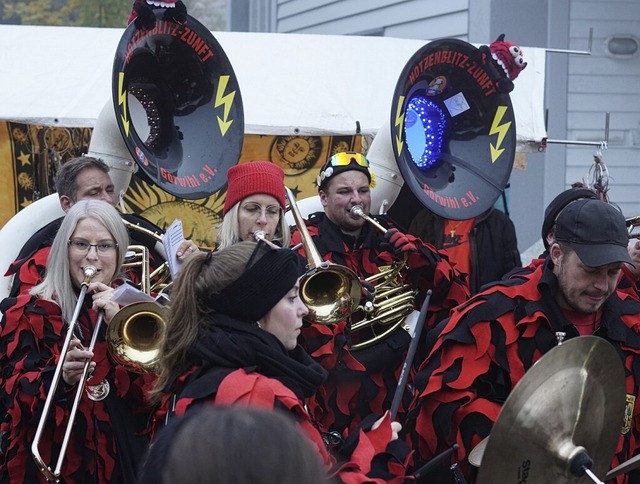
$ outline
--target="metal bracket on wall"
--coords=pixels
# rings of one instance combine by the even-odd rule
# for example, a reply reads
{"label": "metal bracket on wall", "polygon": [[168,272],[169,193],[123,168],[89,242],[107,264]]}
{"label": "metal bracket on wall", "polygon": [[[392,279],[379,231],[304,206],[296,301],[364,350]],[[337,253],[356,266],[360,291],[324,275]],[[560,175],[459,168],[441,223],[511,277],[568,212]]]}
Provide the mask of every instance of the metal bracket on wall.
{"label": "metal bracket on wall", "polygon": [[605,122],[604,139],[601,141],[589,141],[567,140],[559,140],[544,138],[543,139],[538,149],[540,151],[545,151],[548,144],[582,145],[585,146],[598,146],[600,150],[607,149],[609,140],[610,113],[608,111],[605,115]]}
{"label": "metal bracket on wall", "polygon": [[[589,145],[598,146],[602,149],[606,148],[608,143],[609,119],[609,113],[606,114],[605,140],[600,142],[596,142],[565,140],[557,140],[545,138],[542,139],[537,148],[539,152],[544,152],[546,149],[548,144],[583,145]],[[557,49],[549,48],[545,49],[545,53],[558,53],[580,55],[591,55],[593,40],[593,27],[589,28],[588,43],[588,50],[584,51],[579,50]],[[547,108],[545,118],[545,124],[548,128],[548,110]],[[534,141],[530,141],[529,144],[538,144]]]}
{"label": "metal bracket on wall", "polygon": [[593,27],[589,28],[588,46],[588,50],[586,51],[573,50],[559,49],[553,49],[549,48],[545,49],[545,53],[563,53],[568,54],[587,55],[591,55],[593,38]]}

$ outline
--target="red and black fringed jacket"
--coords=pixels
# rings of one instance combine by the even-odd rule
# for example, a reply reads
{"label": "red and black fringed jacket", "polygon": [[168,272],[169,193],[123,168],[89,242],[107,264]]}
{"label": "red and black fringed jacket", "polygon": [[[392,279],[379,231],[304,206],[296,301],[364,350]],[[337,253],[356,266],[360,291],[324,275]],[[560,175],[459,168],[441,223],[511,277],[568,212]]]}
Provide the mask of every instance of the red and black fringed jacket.
{"label": "red and black fringed jacket", "polygon": [[[354,429],[362,419],[371,414],[381,415],[390,408],[410,339],[406,331],[399,329],[386,338],[369,347],[352,351],[349,345],[362,335],[350,333],[348,321],[330,325],[315,324],[303,327],[300,341],[311,356],[329,371],[329,377],[311,400],[310,410],[314,418],[326,429],[340,433]],[[402,259],[385,246],[384,235],[370,224],[364,225],[358,239],[345,235],[320,211],[310,216],[307,227],[314,244],[323,259],[348,267],[362,279],[378,274],[386,268]],[[424,328],[432,327],[438,321],[448,316],[450,310],[468,298],[468,289],[460,275],[450,264],[445,252],[439,251],[414,236],[406,235],[418,248],[418,252],[408,254],[406,269],[402,271],[403,281],[418,291],[414,306],[419,309],[429,288],[433,291]],[[392,222],[385,216],[376,216],[379,223],[386,228],[394,228]],[[300,233],[295,229],[292,235],[292,246],[300,242]],[[404,405],[409,403],[411,395],[407,393],[398,415],[404,414]],[[419,346],[415,362],[420,362],[426,353]]]}
{"label": "red and black fringed jacket", "polygon": [[[0,414],[4,417],[0,426],[0,482],[23,483],[47,482],[36,466],[31,454],[31,446],[53,378],[54,373],[67,332],[67,325],[63,322],[60,309],[56,303],[25,294],[17,297],[5,299],[2,304],[3,318],[0,327]],[[146,405],[144,396],[151,386],[152,376],[132,374],[111,361],[104,335],[107,325],[103,324],[94,351],[95,370],[86,384],[94,385],[106,379],[111,389],[102,401],[93,401],[83,392],[73,426],[73,430],[62,468],[62,477],[64,483],[85,483],[134,482],[139,460],[147,445],[147,439],[140,436],[145,430],[150,414],[150,407]],[[55,465],[78,386],[69,387],[60,379],[39,447],[42,458],[52,469]],[[88,348],[96,318],[89,299],[83,307],[78,320],[83,345]]]}
{"label": "red and black fringed jacket", "polygon": [[[532,365],[558,343],[555,332],[565,332],[567,339],[578,336],[577,330],[565,317],[555,301],[555,295],[559,289],[557,279],[553,273],[551,260],[535,260],[531,266],[511,275],[510,279],[492,285],[455,310],[449,319],[442,322],[435,331],[439,331],[432,350],[414,379],[418,395],[410,409],[408,422],[404,430],[411,436],[417,465],[422,464],[457,443],[460,447],[453,458],[472,480],[473,472],[466,460],[469,453],[489,433],[509,393]],[[601,324],[594,334],[607,340],[615,347],[625,367],[628,419],[623,425],[612,468],[640,452],[640,403],[634,402],[640,391],[640,368],[637,363],[640,355],[640,302],[618,290],[603,304]],[[451,482],[451,478],[440,481],[434,476],[430,482]],[[624,482],[630,476],[619,476],[617,483]]]}
{"label": "red and black fringed jacket", "polygon": [[326,377],[326,373],[300,346],[288,352],[276,337],[252,324],[218,314],[212,316],[210,324],[203,324],[196,343],[189,351],[183,370],[176,371],[168,383],[152,423],[151,434],[156,435],[168,418],[185,414],[190,409],[202,405],[243,405],[283,411],[292,416],[297,425],[313,444],[325,465],[329,477],[345,483],[404,483],[408,450],[404,442],[397,440],[390,442],[391,432],[389,425],[382,425],[376,430],[354,432],[343,447],[328,450],[326,439],[307,411],[305,401]]}

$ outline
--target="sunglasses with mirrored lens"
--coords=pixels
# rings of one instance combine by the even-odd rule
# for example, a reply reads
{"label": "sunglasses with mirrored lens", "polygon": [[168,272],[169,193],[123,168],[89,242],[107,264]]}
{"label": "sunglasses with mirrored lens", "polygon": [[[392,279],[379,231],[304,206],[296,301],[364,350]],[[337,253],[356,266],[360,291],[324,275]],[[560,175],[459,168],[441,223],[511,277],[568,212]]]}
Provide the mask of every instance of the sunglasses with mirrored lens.
{"label": "sunglasses with mirrored lens", "polygon": [[369,163],[365,156],[359,153],[353,152],[341,152],[333,155],[329,160],[327,166],[331,166],[335,167],[340,166],[347,166],[352,163],[356,163],[362,167],[369,168]]}

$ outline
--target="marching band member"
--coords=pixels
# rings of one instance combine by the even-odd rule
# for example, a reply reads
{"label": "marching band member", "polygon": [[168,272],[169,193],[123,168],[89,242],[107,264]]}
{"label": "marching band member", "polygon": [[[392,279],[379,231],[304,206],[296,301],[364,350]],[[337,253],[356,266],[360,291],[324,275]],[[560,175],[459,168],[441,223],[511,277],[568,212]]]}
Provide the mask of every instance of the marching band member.
{"label": "marching band member", "polygon": [[265,161],[253,161],[232,166],[227,173],[228,186],[223,211],[224,216],[218,232],[217,248],[223,248],[245,240],[254,241],[258,238],[263,238],[283,247],[288,247],[290,238],[290,231],[283,215],[285,204],[284,171],[273,163]]}
{"label": "marching band member", "polygon": [[[459,274],[449,263],[446,255],[413,236],[402,233],[387,216],[376,216],[377,221],[386,229],[385,234],[351,211],[352,207],[359,204],[365,213],[369,213],[371,202],[370,190],[373,183],[368,161],[361,153],[341,152],[332,156],[321,169],[317,180],[319,196],[325,211],[311,214],[305,223],[314,244],[323,259],[349,268],[362,280],[379,272],[395,263],[407,262],[401,274],[403,281],[419,292],[415,306],[420,308],[428,289],[433,290],[425,327],[430,327],[437,321],[447,315],[449,310],[467,299],[469,292]],[[390,408],[410,338],[406,331],[398,330],[372,346],[354,351],[350,349],[352,338],[348,320],[328,325],[313,324],[302,329],[301,343],[307,350],[329,373],[329,377],[312,400],[311,412],[327,428],[339,435],[356,427],[361,420],[372,414],[380,415]],[[299,230],[293,230],[292,245],[301,242]],[[410,395],[405,395],[405,405],[410,399]]]}
{"label": "marching band member", "polygon": [[[432,350],[414,379],[418,393],[409,413],[417,418],[408,422],[407,429],[411,431],[418,463],[427,461],[455,444],[459,446],[455,459],[468,477],[473,480],[467,459],[470,451],[487,436],[510,392],[533,364],[558,343],[557,334],[564,333],[566,339],[582,335],[596,335],[609,341],[619,354],[625,367],[627,402],[624,420],[612,467],[628,460],[640,451],[640,408],[634,400],[640,390],[640,374],[635,363],[640,353],[640,302],[616,288],[623,264],[632,262],[627,251],[628,236],[623,215],[611,205],[596,199],[582,198],[566,205],[553,221],[555,230],[546,256],[542,264],[535,260],[528,271],[520,271],[509,279],[493,284],[453,311],[450,318],[443,322]],[[453,482],[448,462],[444,462],[438,475],[429,475],[429,482]],[[616,482],[638,482],[637,472],[618,478]]]}
{"label": "marching band member", "polygon": [[[112,282],[120,276],[125,251],[129,243],[127,232],[119,213],[111,205],[100,200],[82,200],[73,204],[62,221],[50,249],[45,279],[28,292],[7,298],[2,302],[3,319],[0,328],[0,405],[4,419],[0,427],[0,481],[13,483],[46,482],[44,475],[38,470],[30,450],[40,415],[49,392],[67,332],[67,327],[78,304],[86,266],[95,266],[97,272],[87,287],[87,295],[80,304],[76,330],[61,368],[62,376],[53,398],[49,419],[44,427],[39,449],[45,463],[52,463],[57,459],[67,424],[73,427],[60,478],[66,483],[134,483],[139,458],[148,442],[137,434],[145,429],[150,408],[145,405],[145,392],[150,389],[151,377],[129,373],[124,367],[115,364],[107,350],[105,335],[106,324],[101,325],[93,351],[85,350],[90,344],[99,311],[104,312],[104,319],[107,324],[120,307],[113,299]],[[91,360],[87,385],[82,392],[75,420],[69,423],[69,415],[86,359]]]}
{"label": "marching band member", "polygon": [[403,460],[404,443],[396,438],[401,424],[391,422],[388,415],[375,423],[371,431],[355,433],[338,461],[327,450],[320,431],[307,411],[305,402],[326,378],[326,373],[297,343],[302,321],[308,310],[299,297],[299,277],[302,271],[298,255],[289,249],[273,248],[263,241],[257,243],[245,241],[208,254],[198,253],[184,265],[174,284],[165,341],[161,349],[158,378],[153,395],[160,403],[153,426],[153,433],[164,422],[205,404],[255,406],[286,412],[311,441],[324,462],[331,477],[350,482],[402,482],[404,473]]}
{"label": "marching band member", "polygon": [[[61,207],[65,213],[76,203],[81,200],[103,200],[116,208],[118,201],[109,172],[111,168],[101,160],[87,155],[67,160],[56,173],[55,184]],[[14,274],[10,296],[26,293],[43,279],[48,255],[53,240],[63,220],[61,217],[44,226],[29,239],[8,271],[7,276]],[[152,269],[163,262],[163,257],[156,249],[157,240],[140,231],[130,230],[129,236],[132,244],[146,246],[149,250]],[[151,232],[159,233],[160,229],[143,218],[134,214],[121,214],[122,218]],[[192,241],[184,240],[178,249],[178,258],[181,262],[198,249]]]}

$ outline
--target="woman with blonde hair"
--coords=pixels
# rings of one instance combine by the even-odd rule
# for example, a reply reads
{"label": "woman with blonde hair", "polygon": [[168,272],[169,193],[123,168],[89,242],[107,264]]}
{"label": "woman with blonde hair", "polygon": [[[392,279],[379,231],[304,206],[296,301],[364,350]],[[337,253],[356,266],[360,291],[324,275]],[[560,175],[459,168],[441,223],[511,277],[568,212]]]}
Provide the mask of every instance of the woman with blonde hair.
{"label": "woman with blonde hair", "polygon": [[265,161],[254,161],[235,165],[227,171],[228,185],[223,211],[224,217],[219,227],[216,247],[221,249],[242,241],[255,241],[261,237],[282,247],[288,247],[290,240],[290,230],[284,216],[286,206],[284,176],[283,170],[273,163]]}
{"label": "woman with blonde hair", "polygon": [[[44,475],[37,468],[30,450],[44,405],[51,391],[53,377],[66,338],[68,325],[78,307],[77,321],[61,369],[61,377],[56,389],[38,448],[44,462],[53,465],[57,461],[67,424],[73,425],[59,479],[66,483],[134,483],[139,458],[146,448],[147,440],[138,433],[144,431],[150,410],[145,401],[145,392],[151,384],[152,377],[130,373],[114,362],[107,348],[106,327],[120,308],[113,298],[113,286],[119,282],[125,252],[129,243],[127,232],[120,215],[113,206],[101,200],[80,200],[73,205],[64,218],[51,247],[44,280],[28,292],[2,301],[3,318],[0,327],[0,406],[7,413],[1,425],[0,482],[46,482]],[[82,392],[74,422],[70,423],[70,411],[87,360],[90,375]],[[105,315],[93,351],[88,350],[100,311]],[[84,280],[87,266],[93,266],[96,274],[88,281]],[[85,297],[79,305],[79,295],[84,284],[88,284]]]}

